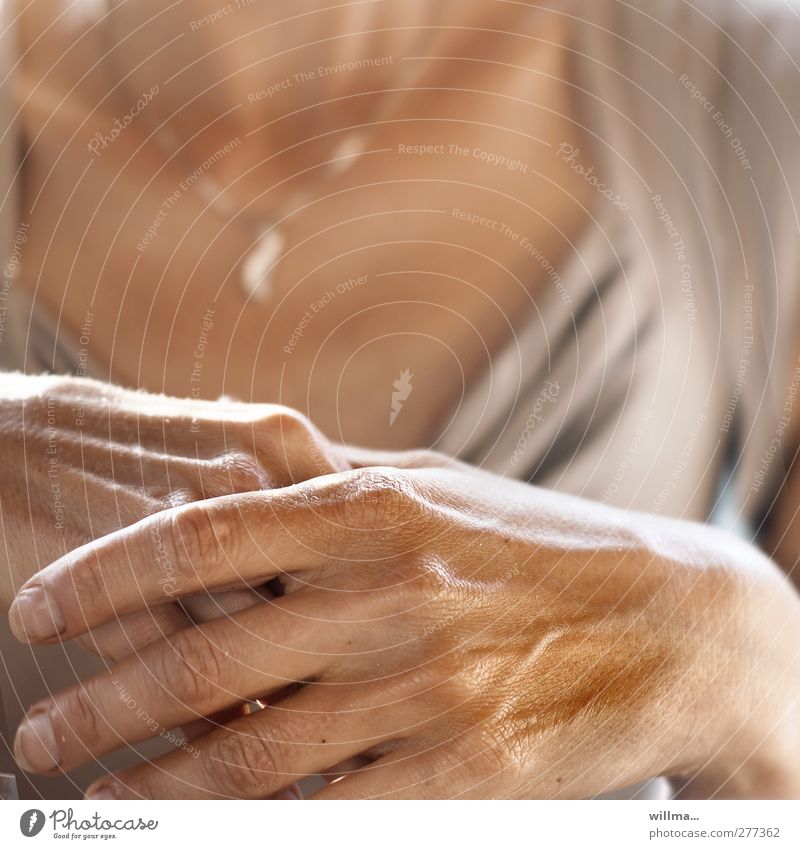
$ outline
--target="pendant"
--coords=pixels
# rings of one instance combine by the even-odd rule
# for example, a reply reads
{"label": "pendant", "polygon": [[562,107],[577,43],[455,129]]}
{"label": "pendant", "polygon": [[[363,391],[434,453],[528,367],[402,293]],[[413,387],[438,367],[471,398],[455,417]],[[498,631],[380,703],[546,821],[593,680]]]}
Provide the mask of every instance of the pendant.
{"label": "pendant", "polygon": [[261,303],[267,302],[272,294],[272,278],[275,268],[283,253],[285,245],[285,239],[280,230],[274,227],[266,231],[258,240],[255,246],[243,260],[241,272],[241,285],[246,295]]}

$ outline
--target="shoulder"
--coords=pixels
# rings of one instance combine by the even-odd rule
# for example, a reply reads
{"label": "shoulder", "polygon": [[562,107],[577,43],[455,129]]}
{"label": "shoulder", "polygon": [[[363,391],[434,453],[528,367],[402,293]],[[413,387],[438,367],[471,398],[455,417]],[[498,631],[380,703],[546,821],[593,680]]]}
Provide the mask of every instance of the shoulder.
{"label": "shoulder", "polygon": [[[0,0],[0,269],[13,244],[19,216],[18,201],[21,184],[19,177],[21,154],[37,138],[46,139],[48,144],[60,146],[88,112],[108,97],[109,78],[97,60],[105,53],[98,24],[106,4],[93,0]],[[44,136],[39,132],[46,126],[50,129]]]}

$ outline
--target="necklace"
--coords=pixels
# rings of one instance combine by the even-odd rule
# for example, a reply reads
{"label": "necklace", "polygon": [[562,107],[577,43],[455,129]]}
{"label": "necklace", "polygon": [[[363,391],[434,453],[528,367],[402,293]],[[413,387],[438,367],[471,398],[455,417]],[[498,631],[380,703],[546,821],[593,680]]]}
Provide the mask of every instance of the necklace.
{"label": "necklace", "polygon": [[[242,293],[246,298],[262,304],[268,302],[271,296],[273,275],[284,254],[287,241],[282,228],[275,220],[263,214],[255,218],[226,198],[224,188],[209,174],[203,164],[193,172],[198,176],[190,182],[190,189],[228,225],[232,216],[242,221],[249,234],[253,246],[240,262],[239,282]],[[353,167],[366,146],[368,133],[360,128],[344,132],[328,163],[328,173],[333,176],[340,175]],[[182,145],[164,121],[160,123],[148,108],[145,119],[149,130],[149,138],[153,139],[168,160],[172,160]],[[407,63],[419,69],[403,85],[388,91],[380,107],[371,117],[371,124],[378,126],[384,123],[398,103],[413,87],[414,80],[422,74],[421,63]],[[414,48],[414,55],[418,56],[427,49],[441,28],[442,4],[426,3],[426,22],[420,25],[421,40]],[[125,5],[126,0],[106,0],[103,31],[106,53],[115,71],[113,55],[116,42],[107,19]],[[298,208],[307,193],[297,189],[288,199],[287,204],[290,208]],[[124,74],[118,73],[118,78],[124,80]]]}

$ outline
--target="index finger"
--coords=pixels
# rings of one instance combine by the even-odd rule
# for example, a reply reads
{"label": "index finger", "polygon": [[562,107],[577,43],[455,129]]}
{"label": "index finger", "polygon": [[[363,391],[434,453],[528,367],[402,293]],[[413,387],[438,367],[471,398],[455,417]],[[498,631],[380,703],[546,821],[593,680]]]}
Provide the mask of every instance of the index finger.
{"label": "index finger", "polygon": [[373,560],[388,537],[375,534],[373,528],[343,525],[342,501],[356,507],[364,500],[348,498],[354,473],[348,471],[277,490],[226,496],[165,510],[90,543],[61,558],[28,581],[17,594],[8,615],[14,635],[23,642],[47,642],[71,638],[124,614],[144,607],[166,603],[198,591],[262,582],[278,575],[363,559]]}

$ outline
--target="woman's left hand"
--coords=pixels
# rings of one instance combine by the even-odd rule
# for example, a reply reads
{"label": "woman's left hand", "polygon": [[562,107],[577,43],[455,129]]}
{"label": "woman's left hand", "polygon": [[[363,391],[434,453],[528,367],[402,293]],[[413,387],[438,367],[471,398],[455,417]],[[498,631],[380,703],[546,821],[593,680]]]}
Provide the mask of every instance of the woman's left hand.
{"label": "woman's left hand", "polygon": [[[787,675],[786,657],[775,647],[775,623],[796,620],[795,598],[757,552],[707,528],[624,512],[519,484],[453,463],[447,468],[365,468],[322,476],[278,490],[223,497],[166,510],[69,554],[33,578],[59,606],[67,639],[127,612],[165,602],[162,577],[168,569],[176,596],[280,580],[284,595],[152,644],[109,671],[33,707],[17,736],[17,758],[35,771],[70,770],[115,748],[255,699],[268,699],[268,708],[236,719],[153,762],[101,780],[88,791],[91,798],[266,797],[304,776],[321,772],[344,777],[319,792],[321,797],[586,797],[659,774],[726,777],[769,727],[779,748],[781,724],[757,700]],[[10,619],[19,636],[31,614],[17,598]],[[757,637],[755,609],[766,636]]]}

